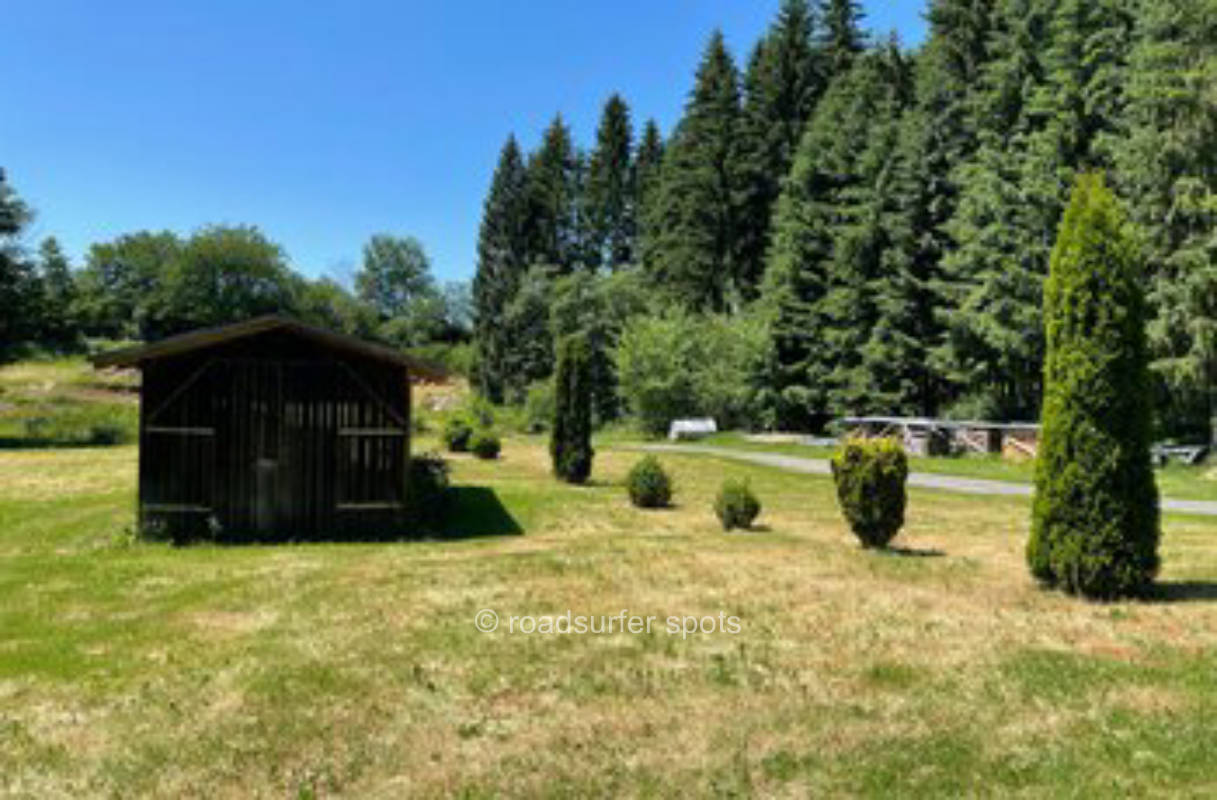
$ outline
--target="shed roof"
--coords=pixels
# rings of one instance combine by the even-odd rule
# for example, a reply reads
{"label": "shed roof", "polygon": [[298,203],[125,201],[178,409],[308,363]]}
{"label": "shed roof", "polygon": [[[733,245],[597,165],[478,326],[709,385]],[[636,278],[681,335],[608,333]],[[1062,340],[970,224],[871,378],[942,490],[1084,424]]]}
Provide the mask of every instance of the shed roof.
{"label": "shed roof", "polygon": [[419,377],[430,380],[441,380],[447,377],[446,372],[440,367],[407,355],[389,347],[311,325],[279,315],[267,315],[227,325],[191,331],[148,344],[106,352],[93,357],[92,362],[96,367],[140,367],[147,362],[183,354],[271,331],[283,331],[339,351],[405,367]]}

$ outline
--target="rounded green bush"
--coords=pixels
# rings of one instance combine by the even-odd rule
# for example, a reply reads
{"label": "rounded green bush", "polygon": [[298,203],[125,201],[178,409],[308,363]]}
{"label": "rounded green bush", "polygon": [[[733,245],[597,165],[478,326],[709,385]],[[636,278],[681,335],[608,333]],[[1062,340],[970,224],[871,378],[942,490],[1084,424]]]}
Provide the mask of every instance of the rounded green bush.
{"label": "rounded green bush", "polygon": [[444,427],[442,437],[449,452],[468,452],[470,441],[474,430],[467,420],[461,417],[452,417],[447,420]]}
{"label": "rounded green bush", "polygon": [[661,508],[669,505],[672,497],[672,482],[655,455],[649,455],[635,464],[627,475],[627,488],[632,504],[640,508]]}
{"label": "rounded green bush", "polygon": [[761,510],[761,505],[747,481],[728,479],[722,485],[714,503],[714,510],[725,531],[729,531],[736,528],[749,529]]}
{"label": "rounded green bush", "polygon": [[469,442],[469,449],[476,457],[489,460],[497,458],[501,450],[501,442],[495,434],[489,431],[479,431],[473,434]]}
{"label": "rounded green bush", "polygon": [[903,526],[907,499],[905,483],[908,475],[907,457],[900,442],[893,438],[871,438],[851,437],[844,441],[832,458],[831,466],[841,510],[852,530],[865,548],[885,548]]}

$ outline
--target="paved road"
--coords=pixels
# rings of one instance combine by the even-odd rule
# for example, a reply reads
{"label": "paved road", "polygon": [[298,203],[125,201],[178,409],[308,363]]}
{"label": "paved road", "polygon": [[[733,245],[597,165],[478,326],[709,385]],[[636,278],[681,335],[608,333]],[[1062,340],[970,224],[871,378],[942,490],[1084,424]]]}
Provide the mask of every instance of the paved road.
{"label": "paved road", "polygon": [[[658,444],[633,446],[628,448],[648,451],[706,455],[732,459],[809,474],[830,475],[831,471],[828,460],[791,456],[782,454],[747,451],[715,446],[679,444],[674,445]],[[1029,484],[926,473],[909,473],[908,484],[914,487],[985,496],[1032,496],[1033,490]],[[1164,511],[1217,517],[1217,502],[1162,499],[1161,506]]]}

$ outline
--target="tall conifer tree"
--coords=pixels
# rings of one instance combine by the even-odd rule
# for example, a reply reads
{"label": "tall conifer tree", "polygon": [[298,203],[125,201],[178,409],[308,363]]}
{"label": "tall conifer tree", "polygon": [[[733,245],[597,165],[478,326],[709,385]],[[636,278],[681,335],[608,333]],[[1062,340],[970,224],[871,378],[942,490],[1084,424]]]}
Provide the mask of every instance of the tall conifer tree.
{"label": "tall conifer tree", "polygon": [[719,310],[725,307],[734,263],[736,211],[734,203],[734,172],[732,158],[739,114],[739,76],[720,32],[716,31],[707,44],[684,115],[667,147],[655,200],[650,206],[643,260],[657,283],[665,289],[673,300],[693,309]]}
{"label": "tall conifer tree", "polygon": [[1153,316],[1149,329],[1155,368],[1165,389],[1159,414],[1165,434],[1190,438],[1217,438],[1217,339],[1217,185],[1217,99],[1211,88],[1217,84],[1217,21],[1207,0],[1167,0],[1144,5],[1137,22],[1127,85],[1127,108],[1123,133],[1112,140],[1119,189],[1128,200],[1133,218],[1146,233]]}
{"label": "tall conifer tree", "polygon": [[33,215],[7,182],[4,171],[0,167],[0,360],[12,351],[12,346],[32,335],[36,321],[29,311],[38,293],[36,277],[19,238]]}
{"label": "tall conifer tree", "polygon": [[1096,145],[1102,134],[1115,126],[1121,100],[1111,95],[1126,49],[1130,19],[1106,4],[1079,0],[1002,0],[995,16],[990,51],[994,56],[982,73],[976,118],[980,145],[976,155],[959,173],[966,188],[948,230],[960,246],[944,260],[947,342],[937,355],[949,376],[979,401],[969,411],[1007,418],[1031,418],[1038,412],[1044,341],[1041,327],[1042,284],[1047,272],[1049,249],[1077,169],[1103,162]]}
{"label": "tall conifer tree", "polygon": [[38,325],[42,338],[48,343],[62,348],[72,345],[78,334],[73,308],[76,296],[76,289],[69,260],[55,236],[44,239],[39,248],[39,275],[41,287],[41,318]]}
{"label": "tall conifer tree", "polygon": [[807,0],[785,0],[777,18],[751,56],[744,83],[745,90],[735,156],[738,216],[736,231],[736,279],[744,297],[750,299],[756,295],[763,272],[773,208],[780,193],[781,183],[789,171],[800,138],[824,88],[814,57],[812,42],[814,21]]}
{"label": "tall conifer tree", "polygon": [[1001,0],[994,22],[989,51],[995,55],[982,72],[976,103],[978,150],[957,174],[964,191],[946,231],[958,246],[944,258],[938,288],[946,337],[934,358],[942,371],[969,398],[968,415],[1028,419],[1038,408],[1042,360],[1041,289],[1056,210],[1027,202],[1023,191],[1029,166],[1028,145],[1045,121],[1031,113],[1033,100],[1046,84],[1044,56],[1050,19],[1044,0]]}
{"label": "tall conifer tree", "polygon": [[633,185],[634,180],[631,121],[628,106],[619,95],[613,94],[605,105],[598,128],[596,145],[589,159],[585,197],[590,214],[590,255],[593,266],[606,265],[614,269],[634,261],[634,245],[636,229],[636,195]]}
{"label": "tall conifer tree", "polygon": [[859,131],[860,151],[846,153],[837,176],[839,184],[825,209],[827,224],[831,226],[831,250],[825,262],[825,292],[817,315],[822,321],[818,371],[825,375],[827,411],[835,415],[900,411],[890,396],[902,388],[891,380],[892,358],[899,356],[896,325],[903,321],[905,294],[901,273],[892,262],[897,202],[893,168],[904,110],[912,101],[913,83],[910,66],[895,42],[859,57],[849,74],[837,82],[833,105],[825,101],[824,122],[843,131]]}
{"label": "tall conifer tree", "polygon": [[644,127],[633,161],[632,185],[634,194],[633,201],[635,212],[635,237],[631,247],[633,258],[635,263],[641,260],[643,243],[648,235],[647,221],[651,216],[651,202],[656,194],[660,179],[664,152],[664,140],[655,119],[648,119]]}
{"label": "tall conifer tree", "polygon": [[893,247],[885,254],[894,284],[881,325],[877,327],[867,356],[887,364],[880,401],[875,410],[936,416],[950,388],[929,357],[942,342],[943,328],[938,313],[940,305],[936,288],[942,276],[942,259],[956,247],[944,226],[953,217],[962,190],[957,169],[975,154],[976,144],[972,108],[979,76],[988,58],[988,38],[995,0],[933,0],[928,11],[930,35],[916,61],[916,105],[904,116],[891,178],[895,185],[897,212],[888,222]]}
{"label": "tall conifer tree", "polygon": [[506,335],[503,323],[505,310],[515,294],[528,263],[528,244],[525,223],[528,207],[526,170],[516,139],[511,135],[502,149],[484,206],[478,242],[478,265],[472,288],[474,304],[474,333],[477,352],[476,384],[483,395],[496,402],[502,402],[506,378],[506,356],[512,346]]}
{"label": "tall conifer tree", "polygon": [[857,366],[858,349],[875,321],[874,282],[882,280],[880,260],[885,246],[883,217],[890,202],[888,172],[899,115],[912,86],[903,58],[887,49],[863,55],[848,73],[834,81],[819,104],[800,143],[791,172],[777,206],[762,298],[771,326],[771,385],[777,425],[804,429],[850,400],[851,370]]}
{"label": "tall conifer tree", "polygon": [[850,70],[856,57],[866,50],[866,38],[860,27],[864,16],[859,3],[854,0],[821,0],[819,13],[820,27],[817,56],[824,81],[829,82]]}
{"label": "tall conifer tree", "polygon": [[559,114],[545,130],[540,148],[529,157],[527,172],[529,263],[551,265],[563,274],[577,267],[582,257],[579,182],[579,155],[572,140],[569,128]]}

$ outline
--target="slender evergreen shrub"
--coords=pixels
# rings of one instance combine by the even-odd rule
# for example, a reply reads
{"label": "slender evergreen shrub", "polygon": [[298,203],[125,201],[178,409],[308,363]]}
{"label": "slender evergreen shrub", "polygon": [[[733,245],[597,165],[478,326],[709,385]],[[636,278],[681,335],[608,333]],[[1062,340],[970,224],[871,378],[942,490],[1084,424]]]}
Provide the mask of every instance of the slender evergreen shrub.
{"label": "slender evergreen shrub", "polygon": [[443,431],[443,439],[449,452],[468,452],[470,440],[473,434],[473,429],[468,420],[460,416],[453,416],[446,421]]}
{"label": "slender evergreen shrub", "polygon": [[1052,254],[1044,301],[1046,348],[1042,429],[1036,466],[1032,529],[1026,552],[1031,573],[1042,583],[1099,600],[1145,594],[1158,570],[1159,500],[1151,463],[1151,390],[1145,329],[1144,272],[1117,201],[1100,174],[1088,174],[1078,179]]}
{"label": "slender evergreen shrub", "polygon": [[633,505],[640,508],[662,508],[670,505],[672,494],[672,481],[655,455],[648,455],[636,463],[627,475],[627,490]]}
{"label": "slender evergreen shrub", "polygon": [[469,441],[469,449],[475,456],[481,459],[490,460],[497,458],[501,451],[501,441],[492,431],[481,430],[474,433]]}
{"label": "slender evergreen shrub", "polygon": [[592,427],[592,392],[590,351],[584,336],[572,335],[560,340],[557,350],[557,363],[555,377],[555,412],[550,446],[553,469],[556,476],[565,481],[577,484],[585,483],[591,472],[594,453],[591,443]]}
{"label": "slender evergreen shrub", "polygon": [[725,531],[729,531],[735,528],[748,529],[761,511],[761,505],[747,481],[728,479],[722,485],[714,503],[714,510]]}
{"label": "slender evergreen shrub", "polygon": [[842,512],[852,530],[865,548],[885,548],[903,526],[907,499],[905,486],[908,473],[907,457],[900,442],[893,438],[870,438],[852,437],[845,440],[831,459],[831,467]]}

